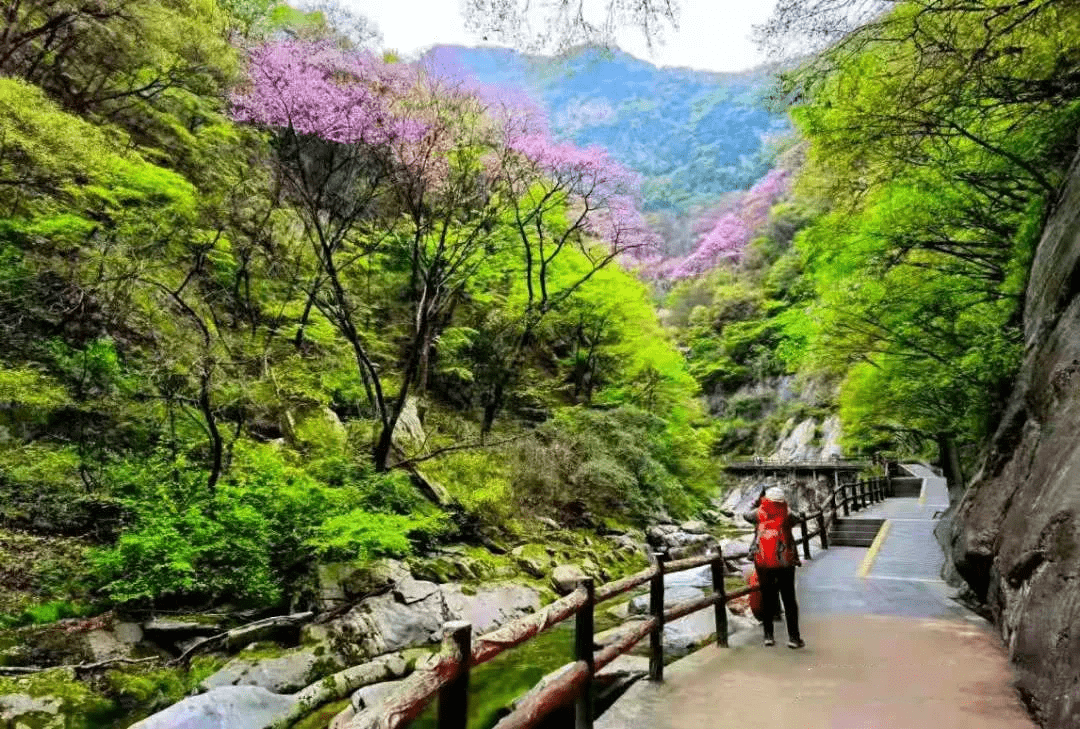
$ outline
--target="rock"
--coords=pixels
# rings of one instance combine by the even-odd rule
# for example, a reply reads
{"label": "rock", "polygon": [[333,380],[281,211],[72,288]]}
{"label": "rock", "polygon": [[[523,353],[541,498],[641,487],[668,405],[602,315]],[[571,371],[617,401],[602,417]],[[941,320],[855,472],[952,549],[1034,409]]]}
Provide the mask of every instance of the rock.
{"label": "rock", "polygon": [[317,565],[318,590],[317,601],[320,610],[331,610],[360,596],[389,588],[413,576],[408,568],[399,560],[386,559],[362,565],[354,563],[329,563]]}
{"label": "rock", "polygon": [[378,595],[365,600],[354,607],[345,615],[327,624],[332,636],[333,645],[350,659],[362,659],[401,649],[428,644],[440,639],[442,625],[445,620],[444,602],[441,591],[436,591],[426,598],[408,605],[398,602],[393,594]]}
{"label": "rock", "polygon": [[562,564],[555,567],[551,574],[551,583],[556,592],[561,595],[568,594],[577,588],[578,584],[589,576],[582,569],[575,565],[566,564]]}
{"label": "rock", "polygon": [[624,601],[606,609],[605,611],[608,616],[620,621],[625,620],[630,615],[629,610],[629,601]]}
{"label": "rock", "polygon": [[636,552],[641,545],[635,538],[628,534],[617,534],[606,537],[612,542],[622,551],[627,552]]}
{"label": "rock", "polygon": [[398,600],[403,603],[408,605],[425,599],[435,592],[439,590],[439,586],[433,582],[416,580],[410,576],[404,579],[396,585],[393,591]]}
{"label": "rock", "polygon": [[537,611],[541,605],[540,596],[537,591],[524,585],[507,583],[483,586],[473,595],[465,595],[460,585],[444,585],[441,589],[449,619],[468,621],[473,627],[474,634],[482,634],[527,614]]}
{"label": "rock", "polygon": [[293,697],[277,695],[258,686],[229,686],[215,689],[206,693],[184,699],[178,703],[133,725],[130,729],[264,729],[274,721],[283,719],[288,713],[294,701]]}
{"label": "rock", "polygon": [[1007,646],[1019,691],[1044,728],[1080,727],[1080,702],[1077,698],[1076,679],[1080,672],[1080,527],[1080,361],[1080,160],[1074,160],[1071,173],[1037,244],[1023,302],[1025,354],[1010,397],[988,447],[984,463],[960,499],[963,483],[949,482],[950,495],[958,501],[939,528],[939,538],[945,543],[952,579],[963,578],[978,600],[986,603]]}
{"label": "rock", "polygon": [[[666,609],[678,603],[703,597],[705,593],[701,589],[684,585],[671,586],[666,584],[664,592],[664,604]],[[629,614],[638,615],[648,613],[650,599],[648,595],[642,595],[632,599],[629,604]]]}
{"label": "rock", "polygon": [[732,540],[724,540],[721,544],[721,552],[726,560],[746,560],[749,556],[750,545],[744,541]]}
{"label": "rock", "polygon": [[836,415],[832,415],[824,421],[822,428],[822,439],[823,443],[821,448],[820,459],[827,460],[838,459],[843,457],[843,451],[840,443],[843,433],[840,418]]}
{"label": "rock", "polygon": [[748,524],[743,520],[743,514],[752,508],[757,500],[762,496],[768,484],[764,482],[760,482],[743,491],[741,499],[737,502],[733,508],[734,518],[737,525],[744,525]]}
{"label": "rock", "polygon": [[721,521],[721,515],[716,511],[711,509],[707,509],[702,512],[702,519],[709,523],[715,524]]}
{"label": "rock", "polygon": [[418,405],[418,399],[414,396],[408,396],[395,427],[393,435],[393,440],[395,444],[413,445],[422,444],[427,440],[419,414]]}
{"label": "rock", "polygon": [[530,543],[513,548],[510,553],[514,558],[518,567],[531,576],[538,578],[543,578],[552,564],[551,558],[545,548],[538,544]]}
{"label": "rock", "polygon": [[223,668],[200,683],[200,688],[204,691],[231,685],[249,685],[261,687],[276,693],[293,693],[322,678],[346,667],[346,661],[323,646],[308,647],[304,646],[275,657],[259,658],[247,658],[242,654],[228,663]]}
{"label": "rock", "polygon": [[199,636],[212,636],[223,631],[222,622],[212,619],[187,620],[181,619],[169,619],[155,618],[143,624],[142,628],[145,634],[156,634],[155,638],[165,634],[174,639],[182,637]]}
{"label": "rock", "polygon": [[373,708],[386,697],[392,694],[400,688],[403,682],[399,680],[376,683],[363,687],[352,694],[351,703],[353,710],[357,713],[365,709]]}
{"label": "rock", "polygon": [[122,643],[128,645],[134,645],[141,642],[144,634],[142,628],[139,624],[130,622],[118,622],[113,627],[113,633],[117,640]]}
{"label": "rock", "polygon": [[684,532],[695,535],[704,534],[707,532],[707,526],[703,521],[697,520],[691,520],[680,525],[680,529]]}
{"label": "rock", "polygon": [[64,703],[58,698],[50,696],[31,696],[23,694],[0,695],[0,726],[16,729],[30,728],[39,729],[64,729],[67,720],[60,713]]}
{"label": "rock", "polygon": [[719,510],[726,512],[733,512],[744,497],[743,489],[737,488],[733,488],[726,494],[724,499],[719,506]]}
{"label": "rock", "polygon": [[119,658],[131,658],[133,645],[121,642],[111,630],[98,629],[87,632],[84,637],[92,661],[96,662]]}
{"label": "rock", "polygon": [[534,520],[554,530],[561,530],[564,528],[554,520],[550,518],[546,517],[538,517]]}

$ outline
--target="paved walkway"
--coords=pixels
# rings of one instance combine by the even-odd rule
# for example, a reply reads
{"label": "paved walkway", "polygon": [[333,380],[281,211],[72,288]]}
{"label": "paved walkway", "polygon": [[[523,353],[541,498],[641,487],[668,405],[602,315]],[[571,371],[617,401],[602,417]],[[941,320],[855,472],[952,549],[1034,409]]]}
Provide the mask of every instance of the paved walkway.
{"label": "paved walkway", "polygon": [[727,729],[753,722],[752,712],[768,707],[768,727],[779,729],[908,729],[937,726],[959,729],[1033,729],[1036,725],[1028,718],[1014,690],[1005,652],[993,627],[951,599],[952,590],[939,578],[944,557],[932,534],[938,513],[947,507],[946,483],[923,466],[908,466],[914,475],[925,478],[921,497],[888,499],[856,515],[887,519],[888,529],[875,548],[838,547],[818,552],[799,572],[799,596],[806,650],[794,651],[785,648],[783,621],[777,626],[778,647],[762,647],[757,630],[734,634],[732,649],[706,648],[667,667],[663,684],[639,682],[596,722],[597,729]]}

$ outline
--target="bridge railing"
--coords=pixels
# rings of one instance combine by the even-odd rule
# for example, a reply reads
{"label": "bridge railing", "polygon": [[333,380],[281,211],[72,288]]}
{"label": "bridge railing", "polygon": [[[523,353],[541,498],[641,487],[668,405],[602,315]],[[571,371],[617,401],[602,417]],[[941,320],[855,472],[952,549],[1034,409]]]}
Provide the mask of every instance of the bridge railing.
{"label": "bridge railing", "polygon": [[[717,552],[671,561],[663,554],[657,554],[655,565],[621,579],[597,586],[592,579],[583,580],[574,591],[536,612],[483,635],[473,638],[470,624],[461,621],[445,623],[442,652],[431,663],[410,675],[396,692],[371,709],[357,716],[347,725],[351,729],[398,729],[419,716],[434,699],[438,701],[438,729],[466,729],[469,671],[574,616],[575,622],[575,663],[540,690],[531,694],[496,725],[495,729],[531,729],[554,709],[575,702],[575,729],[592,729],[591,686],[595,673],[649,637],[650,680],[662,681],[664,668],[663,625],[709,607],[714,608],[717,646],[728,646],[727,603],[760,589],[752,586],[727,593],[724,583],[725,565],[721,548]],[[885,498],[892,488],[888,477],[838,485],[818,511],[799,517],[800,536],[796,540],[806,560],[811,558],[811,540],[818,537],[822,549],[828,549],[828,529],[831,522]],[[598,651],[594,650],[594,607],[646,584],[650,585],[649,618],[629,625],[611,644]],[[713,593],[664,608],[664,576],[709,565]]]}
{"label": "bridge railing", "polygon": [[725,467],[730,469],[747,470],[758,468],[774,468],[819,469],[824,470],[840,467],[846,469],[867,469],[873,466],[873,462],[868,460],[835,458],[836,459],[795,459],[752,457],[745,457],[728,462]]}

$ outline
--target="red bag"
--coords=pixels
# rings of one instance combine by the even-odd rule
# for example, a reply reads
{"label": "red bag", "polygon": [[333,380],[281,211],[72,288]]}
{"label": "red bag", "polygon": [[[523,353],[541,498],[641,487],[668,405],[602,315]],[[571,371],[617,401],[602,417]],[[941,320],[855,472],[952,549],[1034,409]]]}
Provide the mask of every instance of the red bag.
{"label": "red bag", "polygon": [[762,499],[758,514],[758,521],[754,544],[752,549],[755,566],[761,568],[778,568],[795,566],[798,562],[793,538],[788,525],[788,505],[784,502],[778,502]]}
{"label": "red bag", "polygon": [[[755,590],[749,593],[748,600],[750,609],[754,617],[759,621],[763,621],[763,602],[761,590]],[[750,570],[747,579],[748,584],[750,588],[758,587],[759,583],[759,579],[756,570]]]}

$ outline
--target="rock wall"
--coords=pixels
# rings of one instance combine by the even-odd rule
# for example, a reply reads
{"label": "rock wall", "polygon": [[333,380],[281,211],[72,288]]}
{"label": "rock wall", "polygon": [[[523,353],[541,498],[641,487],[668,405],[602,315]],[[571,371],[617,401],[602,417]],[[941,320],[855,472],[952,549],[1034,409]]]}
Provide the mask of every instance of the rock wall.
{"label": "rock wall", "polygon": [[1038,245],[1027,291],[1024,315],[1026,355],[1005,415],[994,437],[982,467],[939,535],[951,556],[954,569],[990,609],[1006,644],[1017,675],[1019,690],[1037,720],[1048,729],[1080,728],[1080,162],[1078,158]]}

